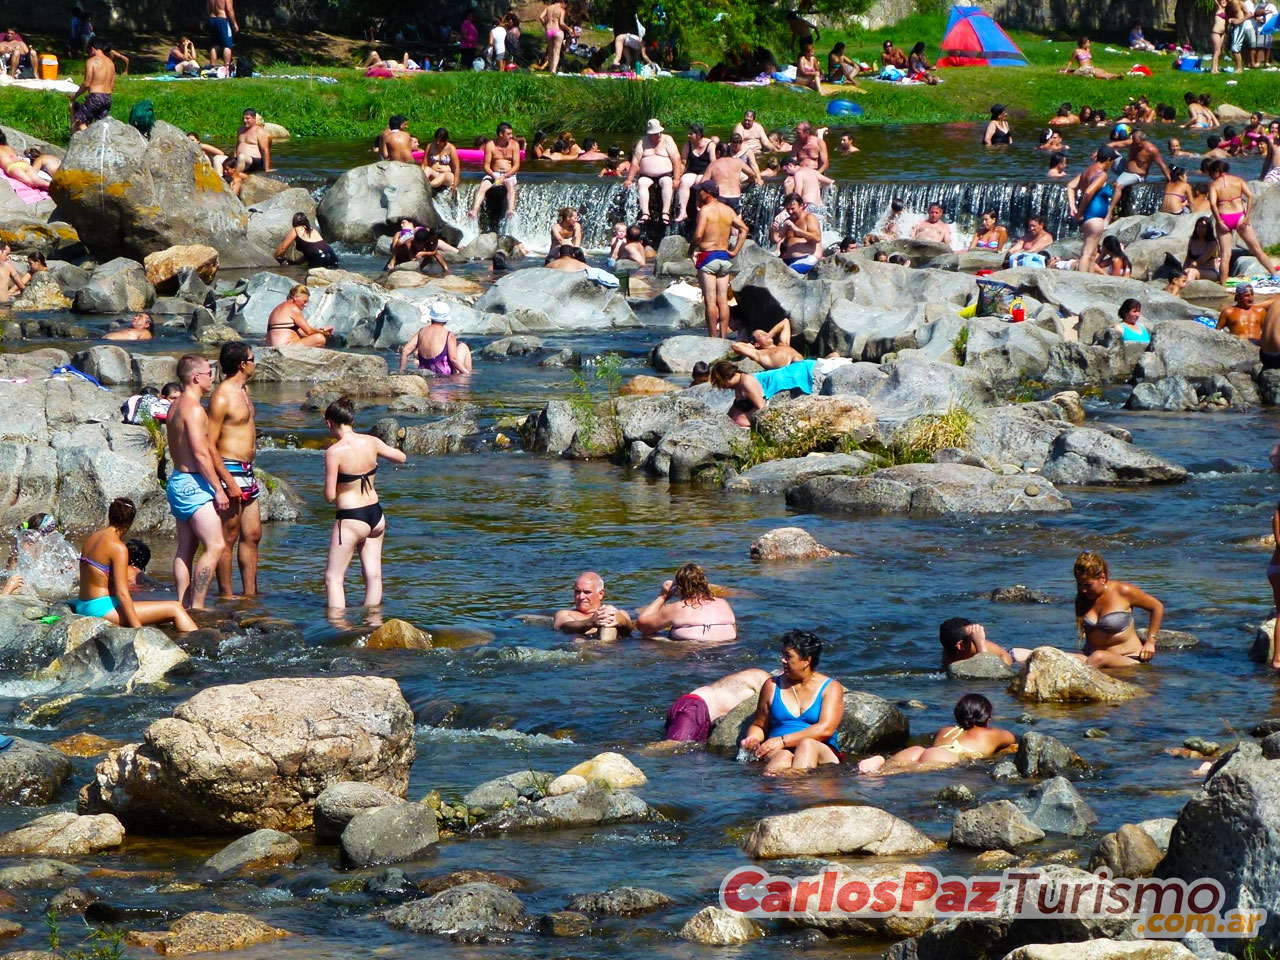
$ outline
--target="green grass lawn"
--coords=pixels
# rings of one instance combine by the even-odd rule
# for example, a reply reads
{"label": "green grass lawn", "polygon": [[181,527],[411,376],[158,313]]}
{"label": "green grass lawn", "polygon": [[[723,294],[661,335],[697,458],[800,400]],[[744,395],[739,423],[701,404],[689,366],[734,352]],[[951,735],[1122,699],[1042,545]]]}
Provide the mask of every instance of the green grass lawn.
{"label": "green grass lawn", "polygon": [[[391,114],[405,113],[424,140],[436,126],[448,126],[456,142],[466,143],[479,134],[491,134],[498,121],[509,120],[520,134],[572,128],[579,137],[624,138],[636,134],[653,115],[678,132],[687,122],[703,121],[712,132],[725,133],[750,107],[768,128],[791,128],[800,120],[822,120],[826,103],[815,94],[779,84],[763,88],[716,85],[676,79],[630,82],[539,75],[455,72],[395,80],[366,80],[357,70],[276,64],[259,68],[265,73],[304,73],[339,77],[339,84],[261,79],[159,83],[132,76],[120,79],[112,115],[124,120],[135,101],[151,98],[158,117],[217,142],[230,140],[245,106],[252,106],[299,137],[344,138],[373,137]],[[1184,91],[1209,92],[1217,104],[1225,101],[1247,109],[1273,105],[1280,76],[1252,70],[1239,77],[1177,72],[1170,56],[1105,52],[1103,41],[1094,43],[1095,63],[1106,71],[1125,72],[1135,63],[1147,63],[1154,76],[1105,81],[1058,74],[1074,43],[1023,32],[1011,33],[1031,64],[1024,68],[969,68],[941,70],[942,85],[902,87],[865,81],[866,95],[833,94],[855,100],[865,108],[859,124],[925,123],[985,120],[992,102],[1003,102],[1015,118],[1048,119],[1062,101],[1105,107],[1113,117],[1127,100],[1140,95],[1181,106]],[[824,32],[818,48],[823,57],[835,41],[845,41],[850,55],[869,62],[876,59],[885,37],[907,50],[918,38],[929,44],[929,56],[936,59],[945,20],[940,16],[917,15],[882,31]],[[0,89],[0,115],[8,124],[60,143],[67,140],[67,99],[61,95]]]}

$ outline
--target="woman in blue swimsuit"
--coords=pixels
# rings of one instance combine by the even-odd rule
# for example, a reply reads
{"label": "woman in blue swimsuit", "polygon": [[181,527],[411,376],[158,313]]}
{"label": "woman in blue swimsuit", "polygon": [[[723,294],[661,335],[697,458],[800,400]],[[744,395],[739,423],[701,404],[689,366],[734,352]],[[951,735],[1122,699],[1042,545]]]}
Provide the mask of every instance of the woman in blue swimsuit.
{"label": "woman in blue swimsuit", "polygon": [[812,633],[792,630],[781,637],[783,675],[766,681],[761,690],[756,714],[740,747],[754,752],[756,759],[767,761],[765,775],[777,775],[785,771],[808,771],[822,764],[838,764],[844,759],[838,748],[838,728],[844,714],[844,689],[840,683],[816,670],[822,650],[822,640]]}
{"label": "woman in blue swimsuit", "polygon": [[1067,184],[1067,196],[1070,215],[1081,224],[1081,230],[1084,243],[1077,267],[1080,272],[1091,272],[1096,259],[1099,240],[1113,212],[1118,195],[1108,179],[1108,172],[1112,164],[1119,155],[1111,146],[1102,146],[1097,150],[1091,163],[1082,173]]}
{"label": "woman in blue swimsuit", "polygon": [[86,538],[80,557],[80,583],[79,598],[74,605],[75,612],[82,616],[103,618],[114,624],[133,628],[172,621],[180,632],[194,631],[198,627],[188,612],[176,601],[132,601],[129,589],[129,552],[125,539],[136,515],[136,508],[132,500],[118,497],[109,506],[107,527],[91,534]]}

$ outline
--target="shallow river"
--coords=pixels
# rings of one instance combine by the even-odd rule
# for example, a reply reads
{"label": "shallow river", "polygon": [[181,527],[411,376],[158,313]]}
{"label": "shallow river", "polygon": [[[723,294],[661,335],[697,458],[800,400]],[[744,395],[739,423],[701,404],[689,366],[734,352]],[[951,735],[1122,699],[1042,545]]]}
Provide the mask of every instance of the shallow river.
{"label": "shallow river", "polygon": [[[779,499],[730,496],[713,489],[672,487],[607,464],[569,463],[509,452],[413,459],[405,468],[382,467],[377,482],[389,515],[386,616],[403,617],[442,634],[491,631],[488,644],[420,653],[370,653],[350,645],[367,628],[355,610],[346,625],[323,619],[321,576],[330,516],[320,497],[321,459],[310,449],[265,451],[261,463],[295,484],[311,503],[305,522],[268,526],[263,545],[263,610],[301,623],[302,637],[270,647],[250,642],[197,658],[199,670],[165,698],[94,697],[69,707],[52,727],[13,723],[13,732],[47,741],[85,728],[112,739],[129,740],[201,686],[275,675],[369,672],[396,677],[419,716],[418,758],[411,777],[411,799],[434,789],[457,796],[484,779],[528,768],[558,772],[604,749],[628,753],[651,777],[641,794],[668,814],[668,823],[442,843],[431,861],[407,868],[412,876],[476,866],[522,877],[530,911],[561,909],[569,895],[627,883],[663,889],[678,900],[673,909],[636,922],[605,924],[609,935],[573,943],[575,957],[715,956],[672,937],[681,922],[713,897],[723,873],[740,862],[741,832],[760,816],[830,800],[881,805],[945,840],[953,812],[932,799],[945,782],[965,782],[985,800],[1016,795],[1026,788],[991,782],[985,767],[872,781],[830,768],[803,781],[765,781],[756,766],[715,754],[647,754],[669,703],[698,684],[749,665],[775,666],[774,638],[789,628],[811,629],[829,641],[821,666],[850,687],[926,706],[908,709],[914,735],[925,736],[946,722],[959,695],[979,688],[995,702],[999,725],[1047,732],[1075,746],[1098,772],[1080,788],[1100,817],[1099,832],[1144,818],[1174,815],[1194,785],[1190,761],[1161,755],[1193,733],[1226,742],[1276,709],[1276,679],[1245,658],[1253,627],[1269,607],[1264,551],[1241,542],[1265,533],[1280,482],[1263,468],[1278,425],[1272,413],[1179,415],[1130,414],[1100,406],[1094,412],[1133,430],[1137,443],[1182,463],[1223,471],[1222,457],[1245,472],[1202,472],[1178,487],[1070,491],[1074,512],[1050,517],[953,520],[791,516]],[[1071,563],[1085,547],[1103,552],[1117,577],[1134,580],[1167,603],[1167,626],[1196,633],[1201,644],[1188,652],[1165,652],[1132,676],[1154,696],[1114,706],[1021,707],[997,685],[950,682],[937,668],[937,623],[952,614],[981,619],[994,640],[1007,645],[1072,644]],[[306,937],[243,956],[407,957],[467,950],[392,931],[367,915],[376,903],[333,870],[334,848],[307,848],[301,867],[280,871],[266,887],[231,882],[207,893],[157,893],[221,844],[132,838],[102,865],[158,872],[154,878],[100,878],[91,885],[113,904],[181,912],[209,906],[244,909]],[[714,581],[734,588],[742,638],[715,648],[634,641],[587,650],[519,617],[569,605],[571,580],[584,567],[603,572],[611,601],[631,607],[646,602],[680,563],[703,563]],[[524,412],[572,391],[569,373],[512,363],[482,363],[471,384],[451,394],[480,402],[488,417]],[[747,559],[748,542],[771,527],[798,522],[845,556],[814,564],[763,567]],[[319,438],[317,416],[296,412],[301,394],[259,389],[260,422],[269,437]],[[656,335],[640,331],[603,341],[565,339],[589,356],[609,347],[629,356],[627,374],[644,371],[638,356]],[[1047,590],[1063,602],[1040,606],[992,605],[983,594],[1016,582]],[[565,948],[529,935],[484,950],[485,957],[557,956]],[[15,676],[0,689],[17,718],[31,686]],[[440,730],[422,722],[443,712],[440,700],[462,707],[454,726]],[[775,956],[776,941],[734,952],[750,958]],[[930,863],[961,870],[969,858],[941,854]],[[0,812],[0,827],[18,823],[30,812],[12,808]],[[168,550],[159,543],[153,569],[165,580]],[[30,929],[39,929],[40,895],[31,895]],[[834,942],[817,955],[845,955],[850,945]],[[84,783],[93,764],[81,760],[73,783]],[[1083,739],[1089,726],[1107,730],[1106,739]],[[481,732],[497,716],[509,730]]]}

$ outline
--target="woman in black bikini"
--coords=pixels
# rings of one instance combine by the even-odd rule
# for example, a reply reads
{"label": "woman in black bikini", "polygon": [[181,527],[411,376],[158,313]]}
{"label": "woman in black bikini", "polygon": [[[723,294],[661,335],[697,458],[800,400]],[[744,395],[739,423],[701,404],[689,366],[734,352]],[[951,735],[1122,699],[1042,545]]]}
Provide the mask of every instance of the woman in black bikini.
{"label": "woman in black bikini", "polygon": [[1003,104],[994,104],[990,109],[991,118],[984,132],[983,142],[985,146],[1012,145],[1013,141],[1007,110]]}
{"label": "woman in black bikini", "polygon": [[344,579],[353,555],[358,549],[366,588],[363,606],[372,607],[382,604],[381,553],[386,524],[374,483],[379,456],[396,464],[407,462],[406,453],[389,446],[375,437],[353,431],[354,409],[350,400],[344,397],[328,405],[325,414],[326,425],[336,441],[325,453],[325,499],[337,507],[329,548],[325,582],[328,608],[338,610],[345,609]]}
{"label": "woman in black bikini", "polygon": [[[280,263],[290,263],[305,262],[308,267],[336,267],[338,263],[336,254],[317,229],[314,229],[305,213],[299,212],[292,217],[292,225],[273,255]],[[302,261],[287,261],[285,254],[291,245],[302,258]]]}
{"label": "woman in black bikini", "polygon": [[[1131,583],[1110,580],[1107,564],[1100,555],[1085,551],[1077,558],[1073,571],[1077,584],[1075,607],[1078,628],[1084,641],[1084,658],[1089,665],[1102,668],[1135,666],[1137,662],[1149,662],[1155,656],[1157,635],[1163,618],[1163,604]],[[1134,607],[1149,611],[1150,617],[1147,637],[1145,642],[1137,635],[1133,611]]]}

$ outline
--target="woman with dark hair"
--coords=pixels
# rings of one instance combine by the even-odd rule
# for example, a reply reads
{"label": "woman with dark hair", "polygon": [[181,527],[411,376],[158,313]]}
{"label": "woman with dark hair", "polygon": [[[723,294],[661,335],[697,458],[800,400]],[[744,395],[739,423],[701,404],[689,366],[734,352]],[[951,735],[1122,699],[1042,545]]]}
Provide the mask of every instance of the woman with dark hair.
{"label": "woman with dark hair", "polygon": [[1182,265],[1189,282],[1199,279],[1218,280],[1221,260],[1218,241],[1213,229],[1212,217],[1202,215],[1194,224],[1192,234],[1188,242],[1187,252]]}
{"label": "woman with dark hair", "polygon": [[197,624],[178,601],[133,601],[130,591],[130,550],[124,540],[134,521],[137,512],[133,501],[127,498],[116,498],[108,508],[108,526],[91,534],[85,540],[79,559],[80,567],[79,599],[74,604],[75,612],[82,616],[99,617],[117,625],[137,628],[171,621],[180,633],[197,630]]}
{"label": "woman with dark hair", "polygon": [[782,674],[765,682],[760,692],[756,713],[740,747],[753,753],[757,760],[767,761],[765,775],[776,775],[786,771],[803,772],[824,764],[838,764],[844,759],[838,747],[838,729],[844,713],[844,689],[839,682],[817,671],[823,646],[822,640],[812,633],[795,630],[785,633],[780,642]]}
{"label": "woman with dark hair", "polygon": [[991,118],[986,127],[983,138],[983,142],[985,146],[1012,145],[1013,141],[1007,110],[1003,104],[994,104],[990,109]]}
{"label": "woman with dark hair", "polygon": [[1192,213],[1192,195],[1185,168],[1174,164],[1170,169],[1170,179],[1165,185],[1161,208],[1161,212],[1179,215]]}
{"label": "woman with dark hair", "polygon": [[[1107,564],[1100,555],[1084,551],[1076,560],[1072,571],[1077,583],[1075,606],[1077,626],[1084,643],[1084,658],[1089,665],[1097,667],[1130,667],[1153,658],[1156,651],[1156,640],[1163,617],[1163,604],[1131,583],[1110,580]],[[1148,611],[1150,615],[1147,637],[1144,642],[1136,633],[1134,607]]]}
{"label": "woman with dark hair", "polygon": [[1138,343],[1149,344],[1151,340],[1151,332],[1141,323],[1141,302],[1135,299],[1129,298],[1122,302],[1118,311],[1120,322],[1111,329],[1119,334],[1123,343]]}
{"label": "woman with dark hair", "polygon": [[535,131],[533,138],[528,148],[528,154],[531,159],[549,159],[552,152],[552,150],[548,135],[545,131],[540,129]]}
{"label": "woman with dark hair", "polygon": [[[336,254],[317,229],[314,229],[305,213],[299,212],[293,216],[291,228],[275,251],[274,257],[281,263],[305,263],[309,268],[324,267],[336,267],[338,263]],[[299,261],[287,261],[285,254],[291,245],[303,259]]]}
{"label": "woman with dark hair", "polygon": [[381,553],[386,523],[374,482],[379,457],[395,463],[406,463],[407,455],[373,436],[354,432],[354,406],[347,397],[330,403],[325,412],[325,424],[336,441],[325,451],[325,500],[336,505],[335,521],[331,534],[325,580],[328,608],[338,610],[346,608],[344,579],[353,556],[358,549],[366,588],[363,606],[376,608],[382,601]]}
{"label": "woman with dark hair", "polygon": [[953,766],[965,760],[986,758],[1015,743],[1017,738],[1009,731],[988,725],[993,713],[993,706],[986,697],[979,694],[967,694],[958,701],[954,709],[955,725],[943,727],[936,733],[931,747],[913,746],[900,751],[887,759],[881,755],[870,756],[858,764],[859,773],[866,774],[906,772],[914,769]]}
{"label": "woman with dark hair", "polygon": [[833,47],[828,56],[828,64],[827,79],[829,83],[845,85],[848,91],[862,93],[868,92],[857,84],[856,80],[860,72],[860,65],[846,55],[846,44],[838,41]]}
{"label": "woman with dark hair", "polygon": [[936,85],[940,80],[931,72],[934,68],[927,60],[925,56],[926,46],[924,42],[918,42],[912,49],[908,57],[908,65],[907,70],[909,79],[925,82],[930,85]]}
{"label": "woman with dark hair", "polygon": [[668,630],[671,640],[707,642],[721,642],[737,639],[736,618],[730,605],[726,600],[715,597],[702,568],[696,564],[686,563],[676,573],[674,579],[665,581],[657,597],[638,612],[635,618],[637,628],[642,635],[651,636]]}
{"label": "woman with dark hair", "polygon": [[460,160],[455,146],[451,143],[448,128],[440,127],[435,130],[433,138],[424,151],[422,169],[430,187],[436,191],[448,188],[456,196],[460,179]]}
{"label": "woman with dark hair", "polygon": [[1115,277],[1130,277],[1132,269],[1132,263],[1125,251],[1124,246],[1117,236],[1111,235],[1102,238],[1100,245],[1100,252],[1095,261],[1092,272]]}

